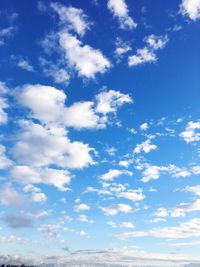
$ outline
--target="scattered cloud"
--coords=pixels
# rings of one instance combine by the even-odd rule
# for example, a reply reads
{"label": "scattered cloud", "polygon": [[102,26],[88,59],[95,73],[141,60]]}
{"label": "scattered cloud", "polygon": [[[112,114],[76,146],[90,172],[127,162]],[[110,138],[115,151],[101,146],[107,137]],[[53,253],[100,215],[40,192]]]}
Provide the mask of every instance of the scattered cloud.
{"label": "scattered cloud", "polygon": [[131,176],[134,174],[131,172],[126,170],[122,170],[112,169],[110,170],[106,173],[100,176],[100,179],[107,181],[112,181],[113,179],[123,175],[126,176]]}
{"label": "scattered cloud", "polygon": [[120,27],[123,29],[131,29],[136,28],[137,24],[134,21],[129,15],[129,10],[127,5],[125,1],[126,0],[108,0],[108,2],[107,6],[109,10],[113,15],[115,17],[119,20]]}
{"label": "scattered cloud", "polygon": [[200,1],[198,0],[182,0],[182,2],[180,6],[180,10],[181,14],[188,17],[193,21],[195,21],[199,19],[200,17]]}
{"label": "scattered cloud", "polygon": [[69,30],[73,30],[73,31],[81,36],[83,36],[86,32],[86,31],[90,29],[92,23],[90,22],[88,17],[84,12],[82,9],[69,6],[70,7],[67,7],[59,3],[55,2],[56,3],[51,3],[51,6],[55,12],[59,15],[60,23]]}
{"label": "scattered cloud", "polygon": [[77,70],[79,76],[89,78],[95,78],[96,73],[103,73],[111,67],[111,64],[108,59],[104,56],[100,50],[92,48],[91,46],[87,45],[83,45],[81,41],[76,38],[76,36],[74,36],[66,32],[61,32],[60,35],[60,44],[63,49],[65,52],[66,59],[71,67],[76,69],[76,72]]}

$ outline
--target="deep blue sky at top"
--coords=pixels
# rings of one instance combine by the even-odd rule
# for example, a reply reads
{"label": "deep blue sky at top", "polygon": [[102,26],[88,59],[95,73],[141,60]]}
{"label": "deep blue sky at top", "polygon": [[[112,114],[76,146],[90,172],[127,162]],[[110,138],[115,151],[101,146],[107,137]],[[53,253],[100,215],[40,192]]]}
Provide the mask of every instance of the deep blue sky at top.
{"label": "deep blue sky at top", "polygon": [[[108,13],[106,6],[106,1],[101,1],[101,7],[93,5],[90,0],[82,1],[78,1],[58,1],[64,4],[76,6],[84,9],[86,13],[94,23],[92,31],[88,32],[84,38],[90,44],[97,48],[100,48],[109,58],[113,56],[114,44],[117,36],[119,35],[126,40],[131,40],[133,48],[142,47],[144,44],[142,40],[147,35],[152,33],[159,34],[167,33],[169,28],[180,22],[185,24],[183,30],[178,32],[171,32],[169,35],[170,41],[165,48],[165,52],[159,51],[159,61],[153,65],[148,63],[145,67],[128,68],[126,62],[122,62],[118,64],[105,74],[103,78],[99,75],[97,81],[86,82],[83,87],[83,80],[74,78],[68,88],[63,88],[66,92],[70,91],[69,101],[74,100],[82,100],[90,98],[91,95],[100,88],[105,85],[109,88],[122,90],[124,92],[132,92],[135,100],[134,113],[140,113],[139,120],[150,118],[153,116],[160,117],[168,115],[190,114],[191,108],[194,116],[198,115],[198,86],[200,79],[199,71],[200,67],[199,35],[193,33],[198,32],[200,26],[199,23],[186,23],[181,15],[174,15],[178,13],[179,1],[157,1],[156,5],[152,5],[150,1],[141,1],[137,3],[131,2],[129,7],[130,13],[138,23],[138,27],[133,31],[116,30],[117,23]],[[39,43],[44,34],[56,27],[54,23],[56,16],[52,13],[52,17],[47,14],[38,12],[37,5],[37,1],[21,1],[1,1],[0,6],[2,12],[16,12],[20,15],[17,20],[18,30],[14,37],[14,45],[8,44],[0,50],[1,62],[0,78],[8,80],[13,87],[23,83],[49,83],[39,72],[34,75],[27,73],[23,73],[8,63],[8,58],[10,54],[19,54],[29,57],[35,64],[41,49]],[[146,30],[142,24],[145,21],[151,26]],[[136,122],[139,117],[135,116]]]}

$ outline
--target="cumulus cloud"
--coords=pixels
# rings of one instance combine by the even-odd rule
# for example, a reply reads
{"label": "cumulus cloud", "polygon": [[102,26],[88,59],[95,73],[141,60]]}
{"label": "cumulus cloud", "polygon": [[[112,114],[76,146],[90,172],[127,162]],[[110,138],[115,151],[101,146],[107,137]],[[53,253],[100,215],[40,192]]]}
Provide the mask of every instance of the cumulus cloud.
{"label": "cumulus cloud", "polygon": [[195,21],[199,19],[200,17],[200,0],[182,0],[182,2],[180,6],[180,10],[181,14],[188,17],[193,21]]}
{"label": "cumulus cloud", "polygon": [[96,111],[105,115],[105,114],[118,111],[117,110],[117,108],[127,103],[132,103],[133,101],[131,97],[127,94],[124,94],[118,91],[113,90],[109,90],[109,91],[102,92],[97,95],[96,98],[97,103],[96,107]]}
{"label": "cumulus cloud", "polygon": [[78,73],[79,76],[89,78],[95,78],[96,73],[103,73],[111,67],[111,64],[108,59],[104,56],[100,50],[92,48],[91,46],[87,45],[83,45],[81,41],[76,38],[76,36],[74,36],[69,33],[65,32],[61,32],[60,35],[60,44],[64,51],[65,51],[65,55],[67,60],[69,64],[72,68],[75,68]]}
{"label": "cumulus cloud", "polygon": [[82,9],[78,8],[71,7],[67,7],[59,3],[51,3],[51,6],[53,9],[59,16],[60,21],[63,26],[68,28],[68,30],[72,30],[74,31],[81,36],[83,36],[86,32],[86,31],[90,29],[91,23],[91,21],[90,23],[87,15],[86,15]]}
{"label": "cumulus cloud", "polygon": [[132,212],[133,210],[133,208],[128,204],[120,204],[122,203],[110,206],[104,207],[100,207],[100,208],[102,211],[104,215],[109,216],[113,216],[119,214],[117,213],[122,213],[127,214]]}
{"label": "cumulus cloud", "polygon": [[152,165],[148,163],[144,163],[146,164],[142,164],[137,167],[138,168],[143,170],[142,173],[143,177],[142,177],[141,181],[145,183],[150,181],[151,180],[156,180],[160,178],[161,174],[165,174],[167,173],[173,177],[178,178],[183,178],[188,177],[191,175],[191,171],[187,170],[188,169],[178,167],[175,165],[171,164],[167,166],[162,166]]}
{"label": "cumulus cloud", "polygon": [[142,152],[147,153],[151,152],[153,150],[157,149],[157,146],[151,143],[151,139],[147,139],[147,140],[141,143],[142,144],[137,144],[134,150],[135,151],[133,152],[137,154]]}
{"label": "cumulus cloud", "polygon": [[24,188],[24,192],[29,193],[31,193],[31,197],[34,202],[44,202],[48,199],[47,198],[46,194],[43,193],[40,188],[37,187],[30,184],[28,186],[27,184]]}
{"label": "cumulus cloud", "polygon": [[89,145],[78,141],[72,142],[66,137],[66,131],[61,128],[55,128],[53,127],[49,129],[41,125],[28,121],[22,121],[21,124],[22,130],[18,137],[19,141],[16,143],[12,149],[12,153],[17,162],[24,165],[29,165],[37,167],[51,165],[51,164],[56,165],[60,167],[71,168],[79,169],[87,166],[93,163],[90,153],[93,149],[89,147]]}
{"label": "cumulus cloud", "polygon": [[70,106],[66,106],[65,104],[67,97],[63,91],[51,86],[35,85],[24,85],[21,90],[16,92],[16,95],[20,103],[31,110],[31,116],[39,120],[43,123],[48,124],[52,123],[58,125],[68,127],[72,127],[77,129],[88,128],[104,128],[108,120],[107,114],[114,113],[118,110],[118,108],[127,103],[131,103],[133,101],[129,95],[121,93],[118,91],[113,90],[105,91],[100,93],[95,96],[95,101],[75,102]]}
{"label": "cumulus cloud", "polygon": [[184,139],[183,140],[187,142],[187,143],[196,142],[200,141],[200,132],[198,131],[200,128],[200,122],[198,121],[195,122],[191,121],[189,121],[184,131],[180,133],[180,137]]}
{"label": "cumulus cloud", "polygon": [[112,169],[110,170],[106,173],[100,176],[101,179],[104,180],[109,181],[113,180],[113,179],[118,177],[122,175],[127,176],[131,176],[134,174],[131,172],[126,170],[122,170]]}
{"label": "cumulus cloud", "polygon": [[90,206],[84,203],[78,203],[78,204],[74,206],[74,210],[77,212],[88,211],[90,210]]}
{"label": "cumulus cloud", "polygon": [[136,55],[129,56],[128,59],[128,65],[130,66],[134,66],[142,64],[149,62],[152,63],[157,61],[157,58],[154,52],[149,50],[147,47],[145,47],[141,49],[137,49],[136,54]]}
{"label": "cumulus cloud", "polygon": [[132,201],[135,202],[143,200],[145,197],[145,195],[143,193],[141,188],[133,190],[131,190],[131,189],[127,191],[123,191],[118,194],[118,197],[127,199]]}
{"label": "cumulus cloud", "polygon": [[149,124],[145,122],[146,123],[144,123],[140,125],[140,129],[143,131],[145,131],[149,128]]}
{"label": "cumulus cloud", "polygon": [[24,202],[24,197],[17,191],[10,185],[12,184],[5,184],[0,191],[1,198],[0,199],[0,204],[3,205],[17,206],[23,204]]}
{"label": "cumulus cloud", "polygon": [[[33,184],[37,184],[41,183],[55,186],[57,188],[62,191],[66,191],[67,190],[66,185],[68,185],[71,179],[71,177],[68,171],[67,170],[63,170],[48,168],[35,168],[27,166],[21,165],[17,166],[14,166],[11,170],[11,177],[18,182],[25,185]],[[41,196],[41,192],[32,192],[33,194],[33,200],[37,202],[46,200],[46,196],[42,194]],[[28,190],[27,186],[24,190]]]}
{"label": "cumulus cloud", "polygon": [[141,49],[137,49],[135,55],[132,55],[128,57],[128,65],[131,66],[135,66],[140,65],[146,63],[153,63],[157,61],[156,51],[165,47],[168,41],[168,39],[167,35],[163,36],[157,36],[153,34],[145,38],[145,40],[146,44],[148,45]]}
{"label": "cumulus cloud", "polygon": [[108,2],[107,6],[109,10],[113,15],[115,17],[119,20],[120,27],[123,29],[131,29],[136,28],[137,24],[134,21],[129,15],[129,10],[127,5],[125,1],[126,0],[108,0]]}

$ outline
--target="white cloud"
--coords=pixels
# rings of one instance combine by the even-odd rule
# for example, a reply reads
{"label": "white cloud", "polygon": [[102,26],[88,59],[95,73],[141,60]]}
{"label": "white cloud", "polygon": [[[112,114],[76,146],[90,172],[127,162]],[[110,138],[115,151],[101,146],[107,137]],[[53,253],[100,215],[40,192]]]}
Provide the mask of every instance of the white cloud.
{"label": "white cloud", "polygon": [[74,206],[74,210],[77,212],[88,211],[90,210],[90,206],[84,203],[80,203]]}
{"label": "white cloud", "polygon": [[49,128],[45,128],[44,126],[27,121],[21,121],[21,126],[22,130],[18,137],[18,141],[12,149],[12,154],[19,164],[26,165],[30,165],[38,167],[51,165],[51,164],[66,168],[72,168],[79,169],[87,166],[93,163],[93,161],[90,152],[94,150],[88,146],[90,145],[80,142],[76,141],[72,142],[66,137],[66,131],[62,128],[53,127]]}
{"label": "white cloud", "polygon": [[118,18],[120,25],[121,28],[124,29],[131,29],[136,28],[137,24],[134,21],[129,15],[129,11],[126,3],[125,0],[108,0],[108,5],[107,3],[108,8],[113,15],[113,16]]}
{"label": "white cloud", "polygon": [[111,65],[108,59],[104,56],[100,50],[95,49],[88,45],[83,45],[81,41],[79,40],[74,36],[70,34],[65,32],[61,32],[60,35],[60,44],[63,49],[64,49],[66,58],[70,66],[74,68],[78,71],[79,76],[82,76],[88,78],[95,78],[96,73],[103,73],[108,69],[112,66]]}
{"label": "white cloud", "polygon": [[63,26],[68,28],[68,30],[73,30],[78,34],[81,36],[83,36],[86,32],[86,31],[90,29],[91,24],[88,19],[88,16],[84,13],[82,9],[71,7],[66,7],[59,3],[51,3],[51,7],[58,13],[60,20],[60,21],[63,25]]}
{"label": "white cloud", "polygon": [[30,72],[34,72],[35,71],[34,68],[29,61],[29,60],[22,57],[17,57],[13,55],[12,54],[11,58],[15,63],[17,66],[25,70]]}
{"label": "white cloud", "polygon": [[161,207],[160,209],[159,207],[155,213],[155,216],[163,218],[168,216],[169,215],[167,210],[168,209],[164,208]]}
{"label": "white cloud", "polygon": [[115,45],[116,45],[115,54],[118,58],[122,57],[124,54],[131,50],[132,50],[132,49],[129,43],[127,42],[122,41],[120,38],[117,38]]}
{"label": "white cloud", "polygon": [[6,153],[6,148],[2,145],[0,143],[0,169],[5,169],[11,166],[12,165],[12,161],[7,158]]}
{"label": "white cloud", "polygon": [[113,216],[119,214],[117,213],[122,213],[127,214],[132,212],[133,210],[133,209],[130,205],[126,204],[118,204],[114,205],[106,207],[100,207],[100,208],[104,214],[104,215],[109,216]]}
{"label": "white cloud", "polygon": [[150,50],[146,47],[145,47],[141,49],[137,49],[136,54],[136,55],[129,56],[128,59],[128,65],[130,66],[134,66],[146,63],[147,62],[148,62],[152,63],[157,61],[157,58],[154,52]]}
{"label": "white cloud", "polygon": [[100,176],[101,179],[104,180],[109,181],[113,180],[113,179],[123,175],[126,176],[131,176],[134,174],[131,172],[126,170],[122,170],[112,169],[110,170],[106,173]]}
{"label": "white cloud", "polygon": [[123,222],[119,224],[115,223],[115,222],[110,221],[106,223],[111,226],[113,228],[127,228],[131,229],[135,228],[134,224],[130,222]]}
{"label": "white cloud", "polygon": [[7,205],[16,206],[21,204],[24,203],[24,199],[22,195],[17,191],[9,184],[7,184],[3,186],[0,192],[1,197],[0,200],[0,204],[3,205]]}
{"label": "white cloud", "polygon": [[133,162],[132,158],[131,160],[120,160],[119,162],[119,166],[121,166],[126,168],[130,167],[128,166]]}
{"label": "white cloud", "polygon": [[195,21],[199,19],[200,17],[200,0],[182,0],[182,2],[180,6],[180,13],[181,11],[182,15],[187,16],[192,20]]}
{"label": "white cloud", "polygon": [[175,239],[180,238],[199,237],[200,235],[200,219],[195,218],[188,221],[182,223],[177,226],[166,227],[162,228],[155,228],[147,231],[139,232],[126,232],[119,235],[119,239],[120,238],[124,239],[134,237],[139,237],[148,236],[158,238],[166,238]]}
{"label": "white cloud", "polygon": [[96,98],[96,103],[97,101],[96,108],[96,112],[104,114],[104,115],[108,113],[115,112],[117,111],[117,108],[127,103],[132,103],[133,101],[129,95],[128,94],[124,94],[118,91],[113,90],[109,90],[109,91],[102,92],[97,95]]}
{"label": "white cloud", "polygon": [[30,184],[29,184],[25,186],[23,190],[25,191],[23,192],[30,193],[31,193],[31,197],[34,202],[45,202],[47,200],[47,196],[42,192],[41,193],[41,189],[37,187]]}
{"label": "white cloud", "polygon": [[[67,65],[66,67],[64,63],[59,61],[55,62],[56,61],[52,62],[51,60],[48,60],[43,57],[39,57],[39,63],[41,66],[44,73],[47,77],[51,77],[55,83],[60,84],[65,84],[65,85],[69,83],[70,77],[69,71],[67,69]],[[47,44],[46,45],[47,47]]]}
{"label": "white cloud", "polygon": [[145,131],[149,128],[149,124],[145,122],[146,123],[144,123],[140,125],[140,129],[143,131]]}
{"label": "white cloud", "polygon": [[176,208],[171,211],[171,216],[174,217],[183,217],[186,215],[184,214],[188,212],[199,211],[200,209],[200,199],[197,199],[197,200],[191,203],[183,203],[179,204]]}
{"label": "white cloud", "polygon": [[[102,92],[95,96],[95,101],[76,102],[69,106],[65,106],[65,104],[67,97],[63,91],[58,89],[54,87],[41,85],[24,85],[21,89],[16,91],[16,95],[19,102],[24,106],[31,110],[31,116],[37,119],[41,122],[45,124],[54,124],[63,126],[68,127],[73,127],[77,129],[88,128],[94,128],[96,129],[105,127],[108,120],[107,113],[116,113],[117,109],[121,106],[127,103],[131,103],[132,99],[128,95],[121,93],[118,91],[110,90],[106,92]],[[102,112],[103,116],[99,114]]]}
{"label": "white cloud", "polygon": [[151,139],[147,139],[147,140],[141,143],[142,144],[137,144],[134,150],[134,153],[138,153],[137,154],[142,152],[147,153],[148,153],[153,150],[157,149],[157,146],[151,143]]}
{"label": "white cloud", "polygon": [[153,34],[152,34],[147,37],[145,39],[146,42],[149,46],[150,47],[154,50],[163,49],[166,45],[168,41],[168,37],[166,35],[164,36],[157,36]]}
{"label": "white cloud", "polygon": [[168,39],[167,35],[165,36],[157,36],[153,34],[145,38],[145,40],[147,44],[144,48],[136,50],[136,54],[128,57],[128,65],[131,66],[135,66],[143,64],[149,62],[149,63],[153,63],[157,61],[157,57],[155,51],[160,50],[158,49],[163,49],[166,45],[168,41]]}
{"label": "white cloud", "polygon": [[89,217],[83,214],[80,215],[79,216],[79,221],[88,223],[92,223],[90,224],[94,223],[94,221],[87,218]]}
{"label": "white cloud", "polygon": [[186,187],[186,191],[191,192],[198,196],[200,196],[200,185],[196,185],[198,186],[188,186]]}
{"label": "white cloud", "polygon": [[[11,177],[18,182],[25,185],[35,184],[39,184],[41,183],[55,186],[57,188],[62,191],[66,191],[67,189],[65,186],[69,184],[71,177],[68,171],[64,170],[55,169],[49,168],[35,168],[27,166],[19,165],[21,166],[14,166],[11,170]],[[38,195],[39,199],[40,198],[44,199],[46,197],[43,195]],[[37,196],[36,196],[35,201],[37,197]]]}
{"label": "white cloud", "polygon": [[130,200],[135,202],[143,200],[145,197],[145,195],[143,193],[141,188],[133,190],[130,190],[121,192],[116,196]]}
{"label": "white cloud", "polygon": [[200,129],[200,122],[196,121],[198,122],[189,121],[184,131],[180,133],[180,137],[181,137],[188,143],[192,142],[196,142],[200,141],[200,132],[196,131]]}
{"label": "white cloud", "polygon": [[189,177],[191,174],[192,173],[188,170],[184,168],[180,168],[172,164],[171,164],[167,166],[160,166],[152,165],[148,163],[146,163],[138,167],[139,169],[143,169],[142,173],[143,177],[142,177],[141,181],[145,183],[150,181],[151,180],[155,180],[160,178],[161,174],[165,174],[167,173],[176,178],[182,178]]}

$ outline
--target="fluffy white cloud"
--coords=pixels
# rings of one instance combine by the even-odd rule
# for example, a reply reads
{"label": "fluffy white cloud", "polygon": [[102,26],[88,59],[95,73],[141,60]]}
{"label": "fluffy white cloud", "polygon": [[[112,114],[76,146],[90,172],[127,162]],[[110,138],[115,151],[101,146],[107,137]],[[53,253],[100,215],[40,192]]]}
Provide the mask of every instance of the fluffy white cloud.
{"label": "fluffy white cloud", "polygon": [[12,161],[7,158],[6,153],[6,148],[2,145],[0,143],[0,169],[4,169],[10,167],[12,165]]}
{"label": "fluffy white cloud", "polygon": [[155,213],[155,216],[163,218],[163,217],[167,217],[169,215],[167,210],[168,209],[164,208],[161,207],[160,209],[159,207]]}
{"label": "fluffy white cloud", "polygon": [[119,235],[119,238],[125,239],[127,238],[134,237],[138,237],[149,236],[159,238],[168,238],[175,239],[180,238],[199,237],[200,235],[200,219],[195,218],[188,221],[182,223],[178,226],[174,227],[174,226],[162,228],[158,228],[158,229],[155,228],[151,230],[140,232],[126,232]]}
{"label": "fluffy white cloud", "polygon": [[96,103],[97,101],[96,107],[96,111],[105,115],[105,114],[118,111],[117,110],[117,108],[127,103],[132,103],[133,101],[131,97],[127,94],[124,94],[118,91],[113,90],[109,90],[109,91],[99,93],[96,97]]}
{"label": "fluffy white cloud", "polygon": [[90,210],[90,206],[84,203],[78,203],[78,204],[74,206],[74,211],[76,212],[89,211]]}
{"label": "fluffy white cloud", "polygon": [[142,152],[146,153],[150,153],[149,152],[156,149],[157,147],[157,146],[151,143],[151,139],[147,139],[147,140],[141,143],[142,144],[137,144],[134,150],[134,153],[138,153],[137,154]]}
{"label": "fluffy white cloud", "polygon": [[199,19],[200,17],[200,0],[182,0],[182,2],[180,6],[180,10],[182,14],[182,15],[187,16],[192,20],[195,21]]}
{"label": "fluffy white cloud", "polygon": [[9,184],[5,184],[0,191],[1,198],[0,199],[0,204],[3,205],[7,205],[16,206],[22,204],[24,201],[24,199],[22,195],[17,191]]}
{"label": "fluffy white cloud", "polygon": [[141,49],[137,49],[136,54],[128,57],[128,65],[130,66],[134,66],[143,64],[149,62],[149,63],[153,63],[157,61],[157,57],[155,51],[160,50],[158,49],[163,49],[166,45],[168,41],[168,37],[166,36],[157,36],[153,34],[145,38],[145,40],[147,44],[148,45]]}
{"label": "fluffy white cloud", "polygon": [[184,131],[180,133],[180,137],[181,137],[188,143],[192,142],[196,142],[200,141],[200,132],[197,131],[200,130],[200,122],[196,121],[198,122],[189,121]]}
{"label": "fluffy white cloud", "polygon": [[108,8],[113,15],[113,16],[118,18],[120,25],[121,28],[124,29],[132,29],[136,27],[137,25],[134,21],[129,15],[129,11],[126,3],[125,0],[108,0],[108,5],[107,3]]}
{"label": "fluffy white cloud", "polygon": [[120,38],[117,38],[115,45],[116,45],[115,54],[115,55],[119,58],[126,53],[131,50],[132,50],[132,49],[129,43],[127,42],[122,41]]}
{"label": "fluffy white cloud", "polygon": [[[65,85],[69,83],[70,77],[69,71],[67,70],[67,66],[65,66],[61,60],[56,62],[55,61],[53,62],[50,60],[48,60],[43,57],[39,57],[39,63],[42,68],[43,71],[45,76],[50,77],[52,78],[55,83],[60,84],[65,84]],[[46,46],[48,46],[47,43]]]}
{"label": "fluffy white cloud", "polygon": [[59,16],[60,21],[63,26],[68,28],[68,30],[73,30],[78,34],[81,36],[83,36],[88,29],[89,31],[91,23],[89,21],[87,16],[83,11],[82,9],[71,7],[66,7],[59,3],[51,3],[51,7],[56,11]]}
{"label": "fluffy white cloud", "polygon": [[163,49],[166,45],[168,41],[168,39],[167,35],[163,36],[159,36],[152,34],[147,37],[145,39],[146,42],[149,46],[150,47],[154,50]]}
{"label": "fluffy white cloud", "polygon": [[[18,166],[14,166],[11,170],[11,177],[18,182],[25,185],[36,184],[37,184],[41,183],[55,186],[57,188],[62,191],[66,191],[67,190],[66,185],[68,185],[71,179],[71,177],[68,171],[64,170],[55,169],[49,168],[33,168],[28,166],[20,165]],[[45,200],[45,196],[40,194],[39,195],[35,194],[38,196],[32,197],[39,201],[39,198]],[[28,187],[25,187],[26,192],[28,189]],[[32,192],[35,193],[42,193],[40,192]]]}
{"label": "fluffy white cloud", "polygon": [[31,110],[30,116],[37,119],[42,123],[47,124],[54,124],[63,126],[68,127],[73,127],[77,129],[88,128],[94,128],[96,129],[105,127],[108,120],[107,113],[116,113],[117,109],[121,106],[127,103],[133,102],[129,95],[118,92],[120,91],[111,90],[104,92],[99,93],[95,98],[95,101],[76,102],[69,106],[64,106],[67,98],[66,94],[62,91],[54,87],[49,86],[37,85],[24,85],[21,89],[16,91],[16,95],[20,103]]}
{"label": "fluffy white cloud", "polygon": [[60,35],[60,44],[63,49],[64,49],[66,58],[70,66],[76,69],[79,75],[88,78],[94,78],[97,73],[103,73],[108,69],[112,66],[111,65],[108,59],[104,56],[100,50],[95,49],[88,45],[83,45],[81,41],[79,40],[74,36],[66,32],[61,32]]}
{"label": "fluffy white cloud", "polygon": [[136,55],[129,56],[128,59],[128,65],[130,66],[134,66],[146,63],[147,62],[156,62],[157,60],[157,58],[154,52],[150,50],[146,47],[145,47],[141,49],[137,49],[136,54]]}
{"label": "fluffy white cloud", "polygon": [[126,204],[120,204],[122,203],[106,207],[100,207],[100,208],[104,214],[104,215],[109,216],[113,216],[119,214],[117,213],[122,213],[127,214],[132,212],[133,210],[133,209],[130,205]]}
{"label": "fluffy white cloud", "polygon": [[149,127],[148,123],[147,124],[146,122],[142,124],[141,123],[140,128],[142,131],[146,131]]}
{"label": "fluffy white cloud", "polygon": [[186,191],[191,192],[198,196],[200,196],[200,185],[196,185],[198,186],[190,186],[186,187]]}
{"label": "fluffy white cloud", "polygon": [[45,202],[47,200],[47,196],[42,192],[41,193],[41,189],[37,187],[30,184],[28,186],[27,184],[24,188],[24,192],[29,193],[31,193],[31,197],[34,202]]}
{"label": "fluffy white cloud", "polygon": [[83,214],[82,213],[79,217],[79,221],[88,223],[92,223],[90,224],[94,223],[94,221],[87,218],[89,217]]}
{"label": "fluffy white cloud", "polygon": [[124,191],[120,192],[118,195],[118,197],[127,199],[135,202],[143,200],[145,197],[145,196],[142,191],[143,190],[139,188],[139,189]]}
{"label": "fluffy white cloud", "polygon": [[122,170],[112,169],[110,170],[106,173],[100,176],[101,179],[104,180],[109,181],[113,180],[113,179],[118,177],[122,175],[127,176],[131,176],[134,174],[131,172],[126,170]]}
{"label": "fluffy white cloud", "polygon": [[18,141],[12,149],[12,154],[19,164],[36,166],[37,167],[52,165],[56,165],[60,167],[69,168],[77,168],[77,169],[85,167],[93,163],[90,153],[93,149],[89,147],[89,145],[78,141],[72,142],[66,137],[66,131],[62,128],[50,127],[52,128],[45,128],[44,126],[27,121],[21,121],[22,130],[18,137]]}
{"label": "fluffy white cloud", "polygon": [[200,199],[197,199],[197,200],[191,203],[182,203],[180,204],[175,208],[171,211],[171,216],[174,217],[184,217],[187,212],[199,211],[200,209]]}
{"label": "fluffy white cloud", "polygon": [[171,164],[167,166],[159,166],[148,164],[150,163],[146,163],[137,167],[144,170],[142,172],[143,176],[141,180],[141,181],[145,183],[150,181],[151,180],[155,180],[160,178],[161,174],[165,174],[167,173],[173,177],[178,178],[182,178],[189,177],[191,174],[191,172],[184,168],[180,168],[172,164]]}

